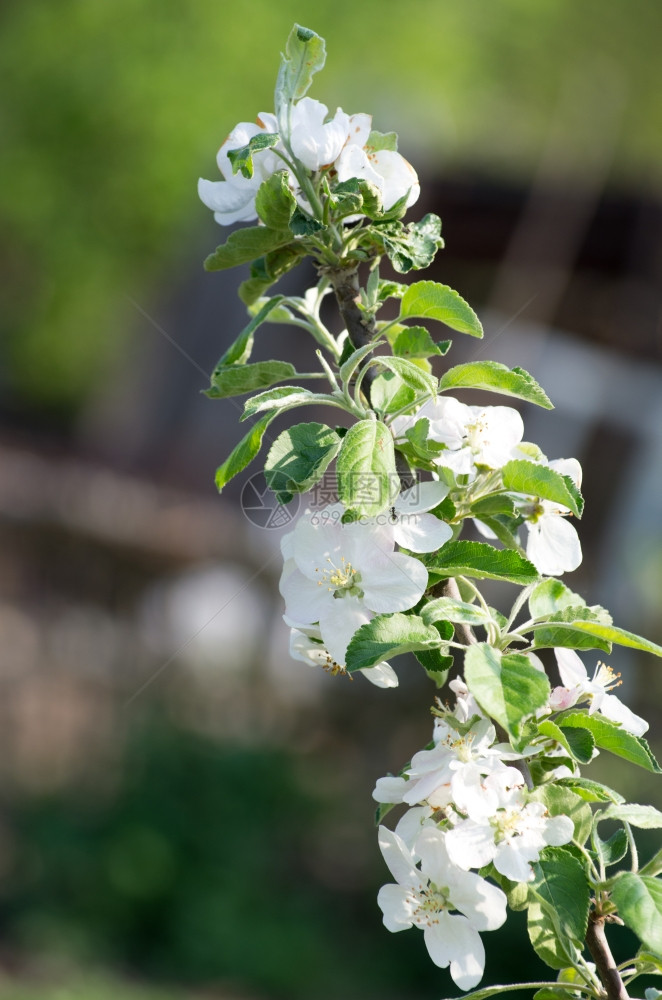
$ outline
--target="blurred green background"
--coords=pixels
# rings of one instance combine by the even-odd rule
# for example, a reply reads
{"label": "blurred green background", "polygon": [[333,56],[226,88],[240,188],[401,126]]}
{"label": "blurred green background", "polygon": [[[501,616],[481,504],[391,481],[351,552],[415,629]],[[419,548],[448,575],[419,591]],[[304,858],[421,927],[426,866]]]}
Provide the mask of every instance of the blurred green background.
{"label": "blurred green background", "polygon": [[[0,219],[3,307],[0,317],[0,631],[1,665],[0,995],[11,1000],[262,1000],[268,998],[419,998],[451,995],[449,977],[430,965],[419,934],[388,935],[374,900],[385,873],[375,844],[370,793],[376,776],[397,768],[428,740],[430,689],[423,677],[403,668],[397,694],[318,676],[289,660],[277,591],[279,534],[257,530],[239,514],[239,488],[220,501],[213,493],[213,469],[239,434],[235,411],[198,397],[205,373],[242,324],[235,277],[203,275],[200,261],[224,236],[196,197],[197,176],[216,179],[215,152],[234,123],[270,109],[279,53],[295,20],[327,38],[328,66],[315,80],[312,96],[350,112],[372,111],[376,128],[400,132],[400,148],[428,185],[412,216],[435,209],[449,226],[440,274],[491,317],[484,356],[530,366],[556,400],[555,414],[530,417],[529,437],[587,463],[586,563],[571,586],[610,606],[619,623],[661,641],[659,607],[662,565],[659,507],[662,483],[660,325],[662,138],[661,6],[648,0],[427,0],[318,3],[208,0],[25,0],[0,10],[1,108]],[[488,982],[520,975],[529,947],[517,926],[486,936]],[[650,662],[628,658],[627,701],[655,721],[661,686]],[[653,780],[599,760],[594,775],[626,782],[633,799],[661,801]],[[530,976],[545,974],[532,958]]]}

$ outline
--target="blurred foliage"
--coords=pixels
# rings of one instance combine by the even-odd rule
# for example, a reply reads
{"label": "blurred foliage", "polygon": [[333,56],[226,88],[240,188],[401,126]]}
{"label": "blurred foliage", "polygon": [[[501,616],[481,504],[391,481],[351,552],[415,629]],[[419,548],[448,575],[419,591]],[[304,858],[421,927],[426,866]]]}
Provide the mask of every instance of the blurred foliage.
{"label": "blurred foliage", "polygon": [[48,985],[41,981],[37,983],[0,981],[3,1000],[116,1000],[120,997],[124,1000],[193,1000],[190,996],[184,998],[182,994],[131,985],[104,977],[83,975],[74,973],[66,977],[69,985],[63,986]]}
{"label": "blurred foliage", "polygon": [[[356,815],[373,848],[373,832],[369,829],[370,803],[348,803],[345,789],[320,781],[321,761],[310,755],[296,758],[280,750],[227,748],[159,723],[136,727],[123,761],[121,784],[114,795],[81,789],[52,799],[12,801],[12,865],[0,891],[0,922],[5,952],[43,962],[64,961],[121,968],[150,980],[274,997],[322,1000],[333,997],[360,998],[421,997],[446,993],[451,980],[426,959],[422,936],[415,932],[392,936],[383,928],[375,899],[377,888],[390,878],[375,846],[354,885],[340,885],[328,863],[329,841],[346,835],[348,815]],[[521,913],[505,929],[485,936],[490,979],[497,982],[512,975],[512,942],[524,931]],[[542,970],[522,941],[532,977]]]}
{"label": "blurred foliage", "polygon": [[352,111],[371,109],[377,127],[399,129],[404,150],[419,168],[431,172],[468,164],[522,178],[537,163],[559,105],[563,116],[558,156],[579,180],[604,116],[617,115],[614,174],[638,182],[659,172],[662,147],[662,93],[658,50],[662,7],[647,0],[581,0],[502,0],[488,5],[482,0],[413,0],[406,11],[392,0],[338,0],[333,5],[297,0],[252,0],[250,7],[213,0],[117,0],[94,3],[84,0],[30,0],[5,6],[1,13],[0,71],[6,83],[0,125],[5,153],[0,171],[0,247],[6,302],[2,323],[6,373],[15,407],[33,402],[70,416],[86,396],[111,376],[136,315],[127,297],[151,298],[148,290],[198,266],[192,232],[210,222],[195,193],[196,176],[216,177],[213,153],[235,122],[270,108],[279,49],[295,19],[314,28],[328,39],[328,68],[316,81],[313,96]]}

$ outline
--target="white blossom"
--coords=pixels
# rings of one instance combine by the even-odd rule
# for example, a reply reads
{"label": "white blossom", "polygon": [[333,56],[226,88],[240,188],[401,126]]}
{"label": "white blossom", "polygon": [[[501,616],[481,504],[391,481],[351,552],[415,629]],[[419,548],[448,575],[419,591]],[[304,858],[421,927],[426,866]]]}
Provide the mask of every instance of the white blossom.
{"label": "white blossom", "polygon": [[386,516],[387,523],[391,529],[394,540],[397,544],[414,552],[432,552],[439,549],[452,538],[453,531],[449,524],[429,513],[434,507],[438,506],[448,493],[448,487],[440,482],[422,482],[401,493]]}
{"label": "white blossom", "polygon": [[624,729],[637,736],[642,736],[650,726],[645,720],[634,713],[615,696],[609,693],[615,687],[620,685],[620,674],[615,673],[610,667],[599,661],[591,679],[578,653],[571,649],[557,648],[554,650],[563,686],[553,689],[550,702],[554,710],[569,708],[581,700],[589,700],[588,715],[599,712],[610,720],[621,724]]}
{"label": "white blossom", "polygon": [[315,171],[332,164],[339,155],[348,138],[350,126],[350,117],[339,107],[331,121],[326,121],[328,110],[327,106],[318,101],[305,96],[292,107],[290,143],[294,156],[310,170]]}
{"label": "white blossom", "polygon": [[355,631],[377,614],[404,611],[414,606],[425,592],[428,576],[426,568],[419,560],[394,550],[393,530],[387,525],[356,522],[343,525],[340,519],[323,515],[337,510],[337,505],[315,514],[307,514],[300,518],[293,532],[283,538],[282,545],[285,562],[279,588],[286,602],[286,616],[296,628],[318,623],[323,643],[333,660],[340,664],[345,663],[347,646]]}
{"label": "white blossom", "polygon": [[[291,628],[290,637],[290,654],[292,658],[316,667],[321,667],[333,674],[346,672],[346,665],[337,663],[331,656],[322,641],[319,629],[312,627],[305,629]],[[398,678],[393,669],[388,662],[384,661],[369,668],[364,668],[359,671],[374,685],[381,688],[392,688],[398,686]]]}
{"label": "white blossom", "polygon": [[[391,931],[395,932],[416,926],[423,930],[425,943],[432,961],[441,968],[450,967],[451,977],[460,988],[466,991],[477,985],[483,974],[485,958],[484,948],[478,932],[498,929],[506,920],[506,898],[502,890],[473,873],[463,871],[451,862],[446,849],[444,832],[430,827],[424,828],[417,839],[413,855],[398,835],[384,827],[379,827],[379,847],[396,883],[383,886],[378,895],[378,903],[383,913],[384,925]],[[415,857],[420,858],[420,870],[415,863]]]}
{"label": "white blossom", "polygon": [[[532,498],[535,502],[533,511],[527,515],[525,522],[528,530],[528,537],[526,549],[527,556],[542,575],[557,576],[574,570],[581,564],[582,558],[581,544],[575,528],[568,518],[570,512],[567,507],[551,501]],[[559,473],[570,477],[579,489],[581,485],[582,471],[579,463],[575,458],[554,460],[548,463],[549,467]]]}
{"label": "white blossom", "polygon": [[379,192],[384,210],[388,211],[398,201],[407,194],[406,206],[409,207],[416,202],[420,194],[420,186],[416,172],[409,162],[396,151],[388,150],[374,150],[367,145],[371,127],[371,116],[363,113],[351,116],[348,140],[334,164],[340,183],[353,178],[364,179],[371,183]]}
{"label": "white blossom", "polygon": [[515,882],[532,881],[534,874],[531,864],[539,859],[540,851],[547,845],[559,846],[567,843],[572,839],[574,827],[571,819],[563,815],[550,817],[545,806],[539,802],[526,802],[523,789],[523,776],[515,768],[510,767],[490,773],[482,780],[486,790],[491,794],[495,807],[489,816],[482,810],[474,811],[469,803],[467,810],[468,818],[463,819],[447,832],[446,842],[449,856],[453,862],[464,869],[479,868],[491,862],[500,873]]}

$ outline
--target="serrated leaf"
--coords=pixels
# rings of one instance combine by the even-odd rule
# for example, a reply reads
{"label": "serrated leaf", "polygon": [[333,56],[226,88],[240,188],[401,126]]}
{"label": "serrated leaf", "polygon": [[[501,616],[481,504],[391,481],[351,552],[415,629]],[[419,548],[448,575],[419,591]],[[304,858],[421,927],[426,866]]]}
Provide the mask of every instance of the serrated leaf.
{"label": "serrated leaf", "polygon": [[483,337],[482,326],[474,311],[458,293],[449,287],[433,281],[426,280],[414,283],[408,287],[401,301],[400,319],[419,318],[432,319],[443,323],[455,330],[477,337]]}
{"label": "serrated leaf", "polygon": [[290,501],[294,493],[301,493],[309,489],[320,479],[341,447],[341,439],[333,429],[325,425],[313,422],[298,424],[282,432],[273,444],[267,457],[264,473],[267,486],[274,492],[279,503],[284,504]]}
{"label": "serrated leaf", "polygon": [[400,480],[396,471],[393,439],[388,427],[379,420],[366,419],[353,424],[343,439],[336,466],[339,498],[346,508],[368,516],[376,515],[394,501],[400,490]]}
{"label": "serrated leaf", "polygon": [[561,582],[553,578],[549,578],[542,581],[534,590],[529,598],[528,604],[531,617],[535,619],[540,618],[546,618],[568,607],[585,606],[585,602],[581,596],[576,594]]}
{"label": "serrated leaf", "polygon": [[412,427],[408,427],[405,431],[405,437],[416,457],[432,462],[446,448],[442,445],[429,437],[429,429],[430,423],[428,418],[419,418]]}
{"label": "serrated leaf", "polygon": [[481,606],[467,603],[446,597],[440,597],[430,601],[422,607],[420,613],[421,617],[426,624],[431,624],[440,620],[445,620],[455,623],[462,623],[472,625],[484,625],[491,620],[489,616]]}
{"label": "serrated leaf", "polygon": [[412,362],[400,357],[392,357],[380,356],[378,360],[382,365],[399,376],[404,384],[408,386],[421,396],[429,395],[436,398],[438,379],[432,375],[425,372]]}
{"label": "serrated leaf", "polygon": [[662,773],[662,770],[655,759],[647,743],[643,738],[635,736],[602,716],[570,711],[557,716],[557,723],[564,727],[582,727],[587,729],[593,734],[597,746],[655,773]]}
{"label": "serrated leaf", "polygon": [[624,922],[639,938],[645,946],[658,954],[662,954],[662,882],[657,879],[628,872],[623,872],[617,876],[611,891],[611,897],[618,908],[618,914]]}
{"label": "serrated leaf", "polygon": [[462,364],[448,370],[441,380],[440,390],[464,387],[487,390],[522,399],[548,409],[552,409],[553,405],[542,388],[529,373],[520,368],[509,369],[506,365],[492,361],[481,361]]}
{"label": "serrated leaf", "polygon": [[465,655],[465,678],[469,688],[483,710],[500,724],[516,741],[519,737],[523,721],[545,705],[549,699],[550,687],[547,677],[533,666],[526,656],[517,653],[503,654],[486,642],[469,646]]}
{"label": "serrated leaf", "polygon": [[284,169],[275,172],[260,185],[256,195],[255,206],[257,213],[266,226],[277,231],[286,231],[297,205],[296,199],[289,185],[288,173]]}
{"label": "serrated leaf", "polygon": [[527,929],[532,946],[539,957],[546,964],[553,969],[560,970],[577,961],[579,956],[579,950],[569,941],[561,942],[558,932],[547,910],[543,909],[542,905],[534,899],[529,904],[527,916]]}
{"label": "serrated leaf", "polygon": [[252,397],[244,403],[244,411],[239,419],[242,421],[260,412],[267,410],[276,410],[280,412],[299,405],[315,402],[318,397],[307,389],[295,386],[283,386],[271,389]]}
{"label": "serrated leaf", "polygon": [[251,277],[239,285],[239,296],[244,303],[249,306],[262,296],[273,283],[299,263],[306,254],[305,248],[296,244],[291,244],[279,248],[254,261],[251,266]]}
{"label": "serrated leaf", "polygon": [[232,167],[233,174],[240,172],[246,178],[252,178],[254,173],[253,157],[254,153],[276,146],[280,139],[279,133],[270,133],[260,132],[250,138],[249,142],[242,147],[228,150],[227,154]]}
{"label": "serrated leaf", "polygon": [[543,720],[538,727],[539,731],[542,735],[554,740],[562,746],[572,758],[582,764],[586,764],[591,761],[595,745],[595,741],[591,733],[587,730],[572,728],[564,729],[551,720]]}
{"label": "serrated leaf", "polygon": [[513,550],[499,550],[485,543],[465,541],[447,542],[438,553],[434,553],[426,562],[430,572],[440,577],[465,576],[476,579],[487,579],[502,580],[522,585],[534,582],[538,579],[538,571],[530,562]]}
{"label": "serrated leaf", "polygon": [[229,481],[246,467],[259,452],[263,436],[273,417],[273,414],[267,414],[253,425],[244,437],[237,445],[229,456],[216,471],[215,481],[219,494]]}
{"label": "serrated leaf", "polygon": [[253,261],[278,248],[283,247],[292,242],[293,238],[289,230],[284,231],[271,229],[263,226],[242,228],[233,232],[225,243],[217,247],[215,251],[204,260],[204,268],[208,271],[214,271],[227,269]]}
{"label": "serrated leaf", "polygon": [[287,362],[277,361],[264,361],[252,364],[230,365],[217,370],[212,376],[210,388],[205,393],[210,398],[224,398],[244,394],[259,389],[264,388],[298,375],[294,366]]}
{"label": "serrated leaf", "polygon": [[[562,628],[548,628],[547,623],[540,623],[531,627],[535,633],[534,644],[537,648],[559,646],[569,646],[573,648],[597,648],[610,653],[612,643],[641,650],[662,658],[662,647],[642,637],[602,621],[596,619],[596,612],[591,608],[567,608],[550,617],[549,625],[558,622],[563,623]],[[580,646],[579,639],[584,639]]]}
{"label": "serrated leaf", "polygon": [[439,345],[435,343],[427,329],[421,326],[403,327],[397,334],[393,342],[392,349],[396,356],[409,359],[416,358],[428,358],[434,356],[442,356],[450,346],[450,341],[444,341]]}
{"label": "serrated leaf", "polygon": [[366,238],[374,237],[382,252],[386,254],[397,272],[404,273],[429,266],[434,258],[438,249],[444,244],[440,235],[441,221],[438,216],[430,213],[416,223],[412,223],[405,227],[400,223],[388,223],[377,225],[366,231]]}
{"label": "serrated leaf", "polygon": [[323,68],[326,56],[324,39],[311,30],[295,23],[287,40],[285,52],[281,59],[275,91],[275,111],[282,128],[288,105],[304,96],[310,87],[314,74]]}
{"label": "serrated leaf", "polygon": [[425,671],[427,675],[439,689],[443,687],[447,681],[449,672],[453,664],[453,657],[444,653],[442,649],[414,651],[414,655]]}
{"label": "serrated leaf", "polygon": [[611,819],[621,820],[641,829],[651,829],[662,828],[662,812],[649,805],[629,804],[613,804],[596,814],[596,821]]}
{"label": "serrated leaf", "polygon": [[591,891],[586,875],[581,863],[567,849],[550,847],[544,849],[537,864],[534,865],[535,878],[530,890],[536,895],[551,917],[562,939],[567,939],[580,950],[583,949],[588,921]]}
{"label": "serrated leaf", "polygon": [[222,368],[230,365],[245,364],[251,355],[254,339],[254,334],[257,329],[278,306],[283,299],[283,296],[275,296],[266,302],[219,359],[214,370],[214,375]]}
{"label": "serrated leaf", "polygon": [[425,624],[417,615],[407,615],[398,612],[390,615],[378,615],[359,628],[350,641],[346,656],[346,667],[349,673],[371,666],[400,654],[417,650],[433,650],[440,646],[440,636],[435,628]]}
{"label": "serrated leaf", "polygon": [[363,207],[363,199],[357,178],[350,178],[343,182],[336,184],[330,193],[329,198],[334,215],[339,219],[351,214],[360,214]]}
{"label": "serrated leaf", "polygon": [[525,460],[514,460],[505,464],[501,470],[504,489],[545,499],[568,508],[576,517],[581,518],[584,505],[583,497],[570,477],[562,475],[549,467]]}
{"label": "serrated leaf", "polygon": [[293,235],[301,237],[307,237],[327,228],[324,224],[315,219],[297,207],[295,210],[289,223],[289,227]]}
{"label": "serrated leaf", "polygon": [[609,801],[618,803],[624,801],[623,797],[617,792],[602,783],[582,777],[571,776],[555,780],[556,784],[569,789],[573,791],[587,802],[602,802]]}

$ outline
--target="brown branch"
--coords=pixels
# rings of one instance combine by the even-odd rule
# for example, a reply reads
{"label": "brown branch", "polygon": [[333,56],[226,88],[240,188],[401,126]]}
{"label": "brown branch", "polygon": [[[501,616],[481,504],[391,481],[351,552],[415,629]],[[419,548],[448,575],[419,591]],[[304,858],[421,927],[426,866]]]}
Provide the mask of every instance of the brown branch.
{"label": "brown branch", "polygon": [[[333,287],[338,307],[352,345],[357,349],[371,342],[377,333],[377,329],[374,316],[365,312],[360,305],[360,286],[358,274],[358,265],[349,267],[324,269]],[[370,368],[366,373],[363,383],[364,392],[370,401],[370,387],[375,375],[374,369]]]}
{"label": "brown branch", "polygon": [[592,957],[595,962],[598,974],[604,986],[608,1000],[630,1000],[629,995],[626,990],[607,941],[604,928],[605,918],[595,913],[591,913],[589,920],[586,938],[586,944]]}

